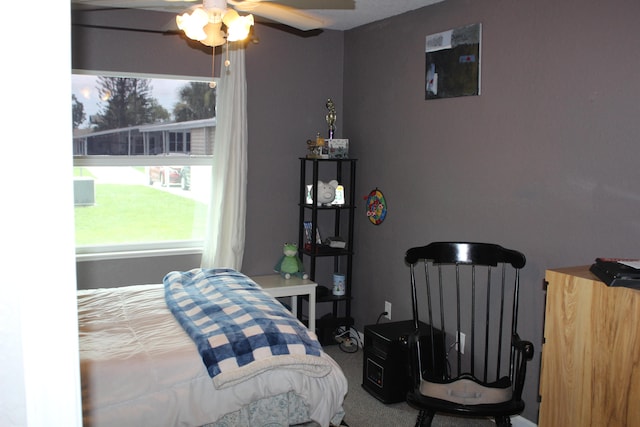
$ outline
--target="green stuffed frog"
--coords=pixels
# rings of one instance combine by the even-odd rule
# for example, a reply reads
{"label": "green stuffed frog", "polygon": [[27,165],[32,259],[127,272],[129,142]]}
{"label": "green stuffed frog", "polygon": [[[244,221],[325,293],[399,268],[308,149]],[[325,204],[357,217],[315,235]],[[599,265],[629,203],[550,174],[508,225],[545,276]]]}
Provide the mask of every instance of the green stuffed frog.
{"label": "green stuffed frog", "polygon": [[284,243],[283,255],[275,266],[273,271],[281,273],[279,274],[286,279],[290,279],[293,275],[307,280],[308,276],[304,271],[304,267],[302,262],[298,256],[298,248],[296,244],[290,243]]}

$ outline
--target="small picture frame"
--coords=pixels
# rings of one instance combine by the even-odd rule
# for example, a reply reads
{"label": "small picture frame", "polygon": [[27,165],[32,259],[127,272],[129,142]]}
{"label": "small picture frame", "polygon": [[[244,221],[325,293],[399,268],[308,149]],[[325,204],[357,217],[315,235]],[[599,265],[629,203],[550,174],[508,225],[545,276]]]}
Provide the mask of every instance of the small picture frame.
{"label": "small picture frame", "polygon": [[[312,221],[304,221],[304,226],[305,238],[304,242],[305,250],[310,250],[312,242],[311,236],[312,236]],[[315,240],[316,245],[322,245],[322,241],[320,233],[319,228],[316,228],[316,242]]]}
{"label": "small picture frame", "polygon": [[327,139],[325,142],[328,149],[328,154],[330,159],[348,159],[349,139]]}

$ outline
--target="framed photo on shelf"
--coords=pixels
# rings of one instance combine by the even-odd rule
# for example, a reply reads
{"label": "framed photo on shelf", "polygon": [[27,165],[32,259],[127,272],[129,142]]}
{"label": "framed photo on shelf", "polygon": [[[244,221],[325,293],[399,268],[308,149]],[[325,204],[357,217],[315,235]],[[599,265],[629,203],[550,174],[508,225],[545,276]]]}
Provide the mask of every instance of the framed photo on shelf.
{"label": "framed photo on shelf", "polygon": [[[304,234],[305,238],[304,243],[305,249],[309,250],[311,248],[312,238],[312,221],[304,221]],[[322,241],[319,229],[316,227],[316,245],[321,245]]]}

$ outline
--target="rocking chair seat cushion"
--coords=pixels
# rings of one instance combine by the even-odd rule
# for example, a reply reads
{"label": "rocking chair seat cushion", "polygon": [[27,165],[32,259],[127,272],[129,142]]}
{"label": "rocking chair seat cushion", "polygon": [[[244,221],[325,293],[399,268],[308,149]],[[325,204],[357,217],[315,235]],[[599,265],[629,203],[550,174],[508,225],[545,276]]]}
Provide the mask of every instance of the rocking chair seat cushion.
{"label": "rocking chair seat cushion", "polygon": [[512,397],[512,387],[508,377],[504,377],[494,383],[488,384],[483,383],[470,375],[464,375],[450,381],[438,382],[421,379],[419,390],[422,395],[464,405],[495,404],[510,401]]}

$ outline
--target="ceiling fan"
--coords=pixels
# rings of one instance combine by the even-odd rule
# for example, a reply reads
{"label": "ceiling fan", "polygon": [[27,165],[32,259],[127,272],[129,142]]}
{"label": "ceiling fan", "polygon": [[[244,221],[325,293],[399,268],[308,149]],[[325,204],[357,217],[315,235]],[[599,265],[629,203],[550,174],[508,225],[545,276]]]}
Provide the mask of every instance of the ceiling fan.
{"label": "ceiling fan", "polygon": [[[279,23],[303,31],[325,28],[329,22],[301,9],[320,8],[342,8],[345,0],[274,0],[140,0],[71,0],[72,5],[85,8],[98,7],[126,9],[142,9],[169,12],[191,15],[197,10],[208,14],[211,22],[219,21],[228,11],[232,16],[236,12],[252,14],[259,18],[263,18],[271,22]],[[202,2],[196,5],[198,1]]]}
{"label": "ceiling fan", "polygon": [[[221,45],[228,41],[235,41],[242,40],[248,36],[251,27],[254,23],[252,14],[304,31],[322,28],[324,21],[298,9],[268,0],[203,0],[202,4],[190,7],[188,11],[176,17],[178,28],[184,32],[187,37],[199,41],[203,44],[214,47]],[[226,30],[226,34],[220,30],[224,23]],[[237,12],[248,13],[250,15],[240,16]]]}
{"label": "ceiling fan", "polygon": [[[269,0],[202,0],[202,4],[192,5],[196,0],[72,0],[73,3],[85,6],[100,6],[114,8],[129,8],[178,12],[175,22],[180,30],[188,37],[214,49],[229,42],[242,40],[247,37],[254,23],[253,15],[300,30],[305,31],[323,28],[327,24],[324,20],[297,8]],[[237,12],[250,14],[242,16]]]}

